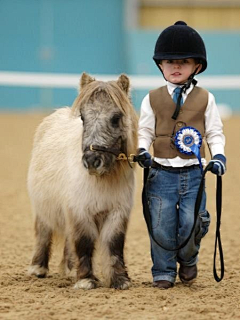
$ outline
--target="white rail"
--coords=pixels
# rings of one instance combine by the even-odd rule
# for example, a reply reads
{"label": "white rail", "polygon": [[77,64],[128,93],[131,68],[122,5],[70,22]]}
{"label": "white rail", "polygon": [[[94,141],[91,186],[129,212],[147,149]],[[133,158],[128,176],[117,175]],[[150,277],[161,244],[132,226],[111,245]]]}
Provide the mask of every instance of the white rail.
{"label": "white rail", "polygon": [[[51,73],[44,73],[22,72],[0,71],[0,86],[40,87],[41,88],[78,88],[79,81],[81,74],[73,74]],[[223,75],[205,76],[199,75],[201,76],[197,77],[199,85],[210,89],[233,90],[240,89],[240,75]],[[137,75],[129,75],[131,85],[133,89],[146,89],[159,87],[165,83],[161,75],[157,76]],[[97,79],[105,81],[116,79],[118,78],[118,75],[111,75],[93,74],[92,76]]]}

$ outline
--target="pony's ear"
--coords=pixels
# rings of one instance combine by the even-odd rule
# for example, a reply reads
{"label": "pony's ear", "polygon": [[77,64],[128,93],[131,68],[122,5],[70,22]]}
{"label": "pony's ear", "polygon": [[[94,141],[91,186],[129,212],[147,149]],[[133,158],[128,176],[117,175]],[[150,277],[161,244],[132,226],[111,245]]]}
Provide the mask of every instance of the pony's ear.
{"label": "pony's ear", "polygon": [[121,74],[118,79],[117,82],[117,83],[121,89],[125,91],[127,95],[129,91],[130,83],[129,79],[125,74]]}
{"label": "pony's ear", "polygon": [[80,80],[80,89],[84,88],[85,86],[94,81],[95,81],[95,79],[91,77],[91,76],[84,72],[83,73]]}

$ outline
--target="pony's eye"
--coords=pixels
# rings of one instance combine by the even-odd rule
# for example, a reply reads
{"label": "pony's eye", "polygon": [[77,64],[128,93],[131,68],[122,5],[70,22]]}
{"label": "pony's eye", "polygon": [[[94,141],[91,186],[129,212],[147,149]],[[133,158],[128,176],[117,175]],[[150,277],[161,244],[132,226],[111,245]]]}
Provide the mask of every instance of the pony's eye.
{"label": "pony's eye", "polygon": [[111,119],[111,123],[112,127],[116,128],[119,127],[119,123],[121,118],[121,115],[119,114],[115,114]]}

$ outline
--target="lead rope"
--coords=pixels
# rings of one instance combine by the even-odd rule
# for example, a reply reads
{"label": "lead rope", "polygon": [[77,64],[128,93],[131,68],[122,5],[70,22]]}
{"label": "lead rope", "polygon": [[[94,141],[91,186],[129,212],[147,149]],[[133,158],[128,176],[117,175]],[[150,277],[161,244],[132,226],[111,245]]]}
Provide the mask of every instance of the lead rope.
{"label": "lead rope", "polygon": [[[196,223],[202,198],[203,189],[204,185],[204,179],[207,172],[211,170],[213,164],[209,163],[206,167],[203,173],[199,188],[195,205],[194,214],[194,221],[192,229],[188,237],[184,240],[182,244],[173,249],[164,247],[163,245],[156,240],[153,234],[152,228],[151,217],[146,193],[147,177],[148,179],[149,168],[144,168],[144,184],[142,194],[143,212],[144,216],[147,226],[148,231],[155,243],[165,250],[171,251],[175,251],[180,249],[184,247],[188,242],[192,235],[195,228]],[[216,201],[217,220],[216,223],[216,233],[214,255],[213,268],[213,272],[215,280],[219,282],[223,279],[224,275],[224,262],[223,253],[220,234],[221,216],[222,202],[222,180],[221,176],[217,176]],[[219,278],[216,270],[216,265],[217,245],[219,250],[220,264],[221,274]]]}
{"label": "lead rope", "polygon": [[[224,275],[224,262],[223,251],[221,241],[220,231],[221,221],[222,201],[222,180],[221,176],[217,176],[217,181],[216,200],[216,216],[217,214],[216,223],[216,230],[215,245],[214,256],[213,269],[214,277],[217,282],[219,282],[223,279]],[[220,261],[220,277],[218,277],[216,269],[216,264],[217,246],[218,248],[219,255]]]}

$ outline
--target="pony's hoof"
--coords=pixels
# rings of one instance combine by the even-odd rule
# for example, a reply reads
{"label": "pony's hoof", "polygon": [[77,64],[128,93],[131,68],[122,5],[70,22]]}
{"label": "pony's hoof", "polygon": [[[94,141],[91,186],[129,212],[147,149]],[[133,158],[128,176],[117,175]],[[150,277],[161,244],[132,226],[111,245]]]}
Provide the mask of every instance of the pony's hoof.
{"label": "pony's hoof", "polygon": [[131,286],[131,282],[129,279],[127,280],[120,279],[122,280],[117,280],[113,282],[112,283],[110,287],[115,289],[126,290],[130,288]]}
{"label": "pony's hoof", "polygon": [[74,284],[74,289],[83,289],[87,290],[94,289],[97,287],[97,282],[95,280],[91,279],[82,279],[78,281],[77,281],[75,285]]}
{"label": "pony's hoof", "polygon": [[29,267],[28,271],[28,275],[34,275],[38,277],[39,278],[45,278],[47,274],[48,270],[47,268],[39,266],[40,265],[33,265]]}

